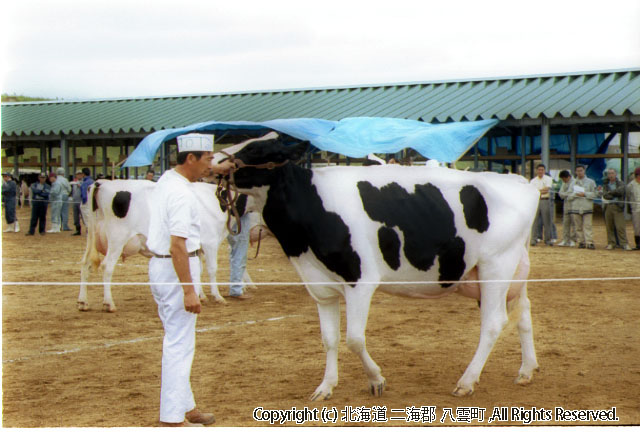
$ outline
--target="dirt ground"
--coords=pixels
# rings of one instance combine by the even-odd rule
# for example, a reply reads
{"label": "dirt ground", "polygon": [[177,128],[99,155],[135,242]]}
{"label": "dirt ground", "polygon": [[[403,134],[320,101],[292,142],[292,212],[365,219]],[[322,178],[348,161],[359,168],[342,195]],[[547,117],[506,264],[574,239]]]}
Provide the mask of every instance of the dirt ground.
{"label": "dirt ground", "polygon": [[[317,403],[308,400],[324,374],[324,354],[315,304],[302,286],[260,286],[247,301],[230,300],[227,305],[206,302],[198,320],[197,348],[192,373],[192,385],[199,408],[215,412],[217,427],[270,425],[253,419],[254,409],[318,409],[318,415],[337,416],[337,422],[307,422],[302,426],[466,426],[464,415],[476,415],[470,423],[486,425],[493,412],[507,406],[507,421],[493,421],[490,425],[523,425],[511,414],[518,409],[550,411],[552,421],[533,422],[538,425],[587,424],[593,422],[560,422],[554,408],[606,410],[616,407],[617,425],[640,424],[640,298],[640,280],[622,281],[573,281],[529,284],[536,347],[540,370],[528,387],[513,384],[520,365],[520,347],[515,326],[504,331],[487,362],[479,385],[471,397],[457,398],[450,394],[473,356],[479,335],[479,310],[475,301],[455,295],[436,300],[413,300],[377,293],[374,297],[367,330],[369,352],[382,369],[388,385],[382,397],[371,397],[361,363],[344,345],[344,308],[339,367],[341,380],[330,400]],[[93,427],[156,426],[159,406],[162,329],[148,286],[116,286],[113,291],[118,312],[109,314],[102,311],[102,287],[89,287],[90,312],[80,312],[75,308],[79,285],[57,286],[43,284],[35,286],[3,284],[2,351],[3,427]],[[2,234],[3,282],[78,282],[86,237],[72,237],[70,232],[25,237],[29,211],[18,211],[22,232]],[[639,276],[640,252],[606,251],[602,219],[595,220],[596,251],[541,246],[531,248],[532,278]],[[249,260],[248,269],[256,282],[298,282],[298,277],[274,238],[263,241],[259,258]],[[136,256],[117,266],[114,282],[147,282],[147,259]],[[434,406],[435,420],[408,419],[407,408]],[[227,247],[221,246],[218,279],[222,283],[228,279]],[[372,414],[388,418],[386,422],[374,423],[366,416]],[[101,282],[101,273],[94,273],[92,281]],[[351,414],[350,420],[340,421],[343,414]],[[456,422],[445,414],[449,408]]]}

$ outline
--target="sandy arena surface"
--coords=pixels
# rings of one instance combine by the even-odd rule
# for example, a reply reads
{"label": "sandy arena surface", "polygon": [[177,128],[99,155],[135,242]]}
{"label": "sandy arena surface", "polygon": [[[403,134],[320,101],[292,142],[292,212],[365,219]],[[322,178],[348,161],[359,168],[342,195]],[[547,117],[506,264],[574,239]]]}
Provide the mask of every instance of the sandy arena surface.
{"label": "sandy arena surface", "polygon": [[[368,351],[382,368],[388,386],[382,397],[371,397],[361,363],[344,345],[344,308],[339,362],[340,382],[329,401],[312,402],[308,399],[323,377],[325,359],[315,304],[302,286],[260,286],[247,301],[230,300],[225,306],[209,300],[198,320],[197,346],[191,382],[199,408],[215,412],[218,427],[270,425],[253,419],[254,408],[276,409],[307,408],[337,412],[337,423],[307,422],[303,426],[418,426],[422,423],[389,418],[407,418],[406,407],[435,406],[435,421],[423,425],[438,426],[446,408],[451,408],[453,416],[464,416],[469,409],[484,409],[484,425],[496,407],[532,409],[567,410],[615,408],[619,421],[608,424],[640,424],[640,280],[630,281],[572,281],[529,284],[536,347],[540,370],[528,387],[513,384],[520,365],[520,345],[514,325],[503,332],[485,366],[481,380],[472,397],[455,398],[451,393],[475,351],[479,334],[479,310],[475,301],[455,295],[436,300],[413,300],[376,293],[372,303],[367,332]],[[2,351],[3,427],[87,427],[156,426],[159,406],[162,327],[148,286],[116,286],[113,291],[118,312],[110,314],[102,311],[102,287],[89,287],[90,312],[77,311],[78,284],[65,286],[39,285],[3,285]],[[18,211],[22,232],[2,234],[3,282],[78,282],[86,237],[72,237],[70,232],[30,237],[24,235],[29,219],[28,209]],[[540,246],[531,248],[531,279],[630,276],[640,276],[640,252],[605,251],[605,230],[600,218],[594,224],[597,251]],[[259,258],[250,260],[247,266],[255,282],[296,282],[300,280],[275,240],[271,238],[263,241]],[[147,282],[147,259],[137,256],[117,265],[114,282]],[[369,410],[377,406],[386,408],[386,423],[339,421],[348,408]],[[228,260],[226,244],[220,250],[218,281],[228,280]],[[468,424],[445,417],[444,425],[464,426]],[[522,425],[522,421],[494,422],[490,425]],[[93,274],[92,281],[101,282],[101,272]],[[535,424],[559,425],[557,420]]]}

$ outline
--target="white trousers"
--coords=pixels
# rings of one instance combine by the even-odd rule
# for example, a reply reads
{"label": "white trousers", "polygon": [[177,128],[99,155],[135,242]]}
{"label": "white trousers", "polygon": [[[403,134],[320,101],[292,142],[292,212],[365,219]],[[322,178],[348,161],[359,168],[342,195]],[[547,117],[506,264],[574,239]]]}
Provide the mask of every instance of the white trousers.
{"label": "white trousers", "polygon": [[[195,408],[196,406],[190,383],[190,374],[195,351],[195,331],[197,315],[186,311],[184,307],[184,293],[174,269],[171,258],[154,258],[149,261],[149,277],[151,283],[167,282],[176,284],[168,285],[150,285],[153,296],[158,306],[158,312],[164,328],[161,382],[160,417],[160,422],[175,423],[183,422],[185,418],[185,413]],[[202,291],[199,287],[201,266],[199,257],[191,257],[189,261],[192,279],[196,286],[196,292]]]}

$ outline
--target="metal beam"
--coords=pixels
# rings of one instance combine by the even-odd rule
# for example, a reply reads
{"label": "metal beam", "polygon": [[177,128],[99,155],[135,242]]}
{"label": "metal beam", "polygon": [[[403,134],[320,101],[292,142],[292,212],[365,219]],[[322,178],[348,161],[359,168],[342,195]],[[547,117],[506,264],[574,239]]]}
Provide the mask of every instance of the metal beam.
{"label": "metal beam", "polygon": [[521,139],[520,143],[521,153],[521,162],[520,160],[521,168],[521,175],[524,177],[526,173],[526,141],[527,137],[526,132],[526,127],[521,127]]}
{"label": "metal beam", "polygon": [[550,126],[549,119],[543,116],[541,119],[541,160],[542,164],[544,164],[547,171],[550,170],[549,164],[550,146]]}
{"label": "metal beam", "polygon": [[577,162],[577,157],[576,159],[578,144],[578,126],[572,126],[571,130],[570,147],[570,165],[572,174],[574,174],[575,169]]}
{"label": "metal beam", "polygon": [[60,141],[60,164],[64,171],[64,176],[68,178],[69,172],[69,154],[68,143],[64,135]]}

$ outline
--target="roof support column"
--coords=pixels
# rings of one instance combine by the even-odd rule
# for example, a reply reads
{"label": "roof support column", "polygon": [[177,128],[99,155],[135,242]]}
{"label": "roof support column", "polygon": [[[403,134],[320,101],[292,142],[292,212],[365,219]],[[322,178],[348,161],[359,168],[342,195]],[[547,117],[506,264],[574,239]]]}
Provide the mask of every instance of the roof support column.
{"label": "roof support column", "polygon": [[474,169],[478,170],[479,160],[479,146],[477,141],[476,144],[474,146]]}
{"label": "roof support column", "polygon": [[628,122],[624,122],[623,124],[621,137],[620,141],[620,145],[622,149],[622,153],[621,172],[622,172],[620,176],[623,181],[625,185],[629,182],[628,177],[629,166],[628,162],[629,134],[629,126]]}
{"label": "roof support column", "polygon": [[91,169],[93,179],[96,179],[96,168],[95,163],[96,151],[96,147],[95,140],[92,140],[92,153],[94,160]]}
{"label": "roof support column", "polygon": [[570,148],[570,164],[572,176],[575,176],[575,170],[577,162],[577,157],[576,159],[578,144],[578,126],[574,125],[571,127]]}
{"label": "roof support column", "polygon": [[101,145],[102,151],[102,173],[105,177],[106,179],[107,175],[107,149],[106,142],[104,141],[103,140]]}
{"label": "roof support column", "polygon": [[541,161],[545,166],[546,170],[549,171],[550,169],[549,165],[550,159],[550,123],[548,118],[542,115],[541,122]]}
{"label": "roof support column", "polygon": [[19,179],[19,164],[18,147],[17,142],[13,142],[12,147],[13,151],[14,171],[14,176],[18,181]]}
{"label": "roof support column", "polygon": [[160,158],[160,170],[161,174],[165,172],[167,169],[166,158],[167,160],[167,146],[166,142],[161,145],[160,150],[161,151]]}
{"label": "roof support column", "polygon": [[40,144],[40,156],[41,168],[41,172],[46,173],[47,158],[45,141]]}
{"label": "roof support column", "polygon": [[64,176],[68,178],[69,172],[69,154],[68,143],[66,137],[62,134],[60,142],[60,162],[61,166],[64,170]]}
{"label": "roof support column", "polygon": [[74,176],[76,175],[78,171],[77,164],[77,141],[74,141],[72,145],[71,144],[72,158],[72,175]]}
{"label": "roof support column", "polygon": [[521,127],[520,145],[521,155],[521,174],[524,178],[526,174],[526,141],[527,137],[526,132],[526,127],[522,126],[524,127]]}

